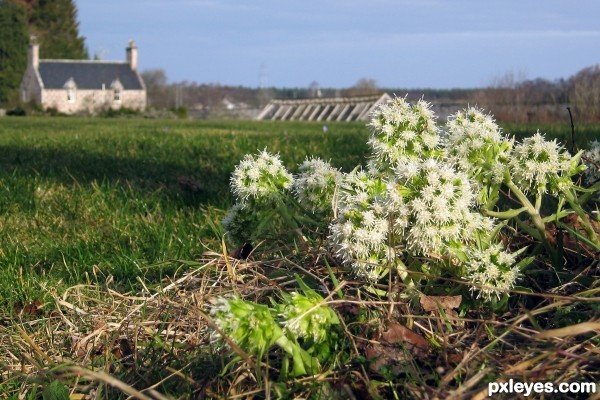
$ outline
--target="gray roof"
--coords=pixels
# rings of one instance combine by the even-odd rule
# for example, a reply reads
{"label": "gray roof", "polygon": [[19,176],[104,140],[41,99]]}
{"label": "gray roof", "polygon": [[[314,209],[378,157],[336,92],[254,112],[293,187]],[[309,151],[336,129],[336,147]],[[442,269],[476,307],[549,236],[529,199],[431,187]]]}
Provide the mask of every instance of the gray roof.
{"label": "gray roof", "polygon": [[40,60],[38,69],[45,88],[48,89],[62,89],[67,81],[72,77],[78,89],[102,89],[103,85],[108,89],[112,83],[117,79],[121,82],[124,90],[142,90],[143,86],[139,75],[131,69],[129,64],[125,62],[83,61],[61,60]]}

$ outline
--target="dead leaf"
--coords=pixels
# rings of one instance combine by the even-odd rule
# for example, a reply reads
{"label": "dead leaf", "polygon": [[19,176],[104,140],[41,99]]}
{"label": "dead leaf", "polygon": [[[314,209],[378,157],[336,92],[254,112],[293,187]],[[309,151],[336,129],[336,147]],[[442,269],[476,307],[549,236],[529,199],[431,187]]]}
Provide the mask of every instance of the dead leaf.
{"label": "dead leaf", "polygon": [[24,306],[20,303],[15,304],[14,309],[16,314],[19,314],[25,316],[31,316],[35,317],[43,314],[43,311],[41,307],[42,303],[39,299],[34,299],[33,301]]}
{"label": "dead leaf", "polygon": [[384,332],[380,335],[378,343],[371,343],[364,348],[365,356],[369,362],[369,366],[373,371],[378,372],[384,367],[391,369],[394,373],[398,373],[402,372],[402,365],[412,355],[418,357],[426,357],[429,347],[428,342],[421,336],[396,322],[391,322],[388,326],[388,330]]}
{"label": "dead leaf", "polygon": [[388,330],[382,334],[382,339],[389,344],[401,343],[407,345],[409,350],[413,350],[419,353],[426,353],[429,349],[429,344],[423,337],[396,322],[393,322],[388,325]]}
{"label": "dead leaf", "polygon": [[113,350],[113,354],[116,359],[123,365],[128,368],[134,367],[134,362],[133,357],[134,353],[133,346],[127,338],[122,338],[117,341],[115,346]]}
{"label": "dead leaf", "polygon": [[424,312],[430,312],[437,311],[441,308],[448,312],[459,307],[462,301],[462,295],[452,296],[432,296],[422,295],[420,298],[420,303],[423,308]]}

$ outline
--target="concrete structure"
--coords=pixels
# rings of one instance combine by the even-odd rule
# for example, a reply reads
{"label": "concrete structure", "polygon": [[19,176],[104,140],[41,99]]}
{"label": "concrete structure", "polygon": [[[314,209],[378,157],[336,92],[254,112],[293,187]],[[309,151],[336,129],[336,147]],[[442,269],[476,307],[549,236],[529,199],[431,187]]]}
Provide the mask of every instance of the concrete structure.
{"label": "concrete structure", "polygon": [[259,113],[256,119],[261,120],[285,120],[320,121],[367,121],[371,112],[381,104],[388,102],[392,99],[388,94],[384,93],[380,95],[360,97],[336,98],[321,98],[297,100],[273,100]]}
{"label": "concrete structure", "polygon": [[27,68],[21,84],[21,101],[26,102],[34,102],[45,109],[53,108],[60,112],[68,114],[83,113],[94,113],[109,109],[117,109],[122,107],[138,110],[144,110],[147,102],[145,85],[138,71],[138,50],[134,41],[130,41],[126,51],[127,61],[67,60],[39,59],[39,45],[33,36],[29,47]]}

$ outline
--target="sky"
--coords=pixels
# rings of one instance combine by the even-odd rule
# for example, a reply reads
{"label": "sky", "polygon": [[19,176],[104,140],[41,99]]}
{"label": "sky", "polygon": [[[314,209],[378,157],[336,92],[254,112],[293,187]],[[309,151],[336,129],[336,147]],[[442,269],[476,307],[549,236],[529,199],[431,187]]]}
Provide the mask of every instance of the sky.
{"label": "sky", "polygon": [[315,81],[322,88],[344,88],[354,86],[360,79],[372,79],[382,88],[429,89],[477,88],[510,81],[541,78],[549,80],[566,79],[584,68],[600,63],[600,1],[595,0],[295,0],[76,0],[81,33],[91,54],[107,60],[124,60],[127,43],[132,38],[138,44],[140,70],[163,69],[170,82],[191,82],[252,87],[308,87]]}

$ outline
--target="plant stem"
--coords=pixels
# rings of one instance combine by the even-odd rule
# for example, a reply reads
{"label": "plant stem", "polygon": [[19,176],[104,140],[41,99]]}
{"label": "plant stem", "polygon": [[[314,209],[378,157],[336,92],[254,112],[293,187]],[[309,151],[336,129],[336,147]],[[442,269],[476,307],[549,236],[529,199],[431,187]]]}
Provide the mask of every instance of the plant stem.
{"label": "plant stem", "polygon": [[588,202],[591,197],[595,194],[600,191],[600,180],[593,185],[587,189],[585,193],[581,196],[578,199],[579,204],[582,205]]}
{"label": "plant stem", "polygon": [[542,238],[546,238],[546,228],[542,218],[539,212],[524,194],[512,181],[508,175],[508,179],[505,179],[505,183],[510,190],[514,194],[524,207],[530,216],[532,221],[536,228],[540,233]]}
{"label": "plant stem", "polygon": [[[547,237],[547,233],[545,224],[537,208],[533,205],[521,190],[515,185],[507,171],[505,175],[504,183],[505,183],[510,191],[514,194],[524,207],[529,215],[539,235],[538,241],[539,239],[548,251],[553,260],[556,258],[556,249],[552,247]],[[538,192],[536,199],[536,205],[541,204],[541,196]]]}
{"label": "plant stem", "polygon": [[583,228],[591,241],[600,246],[600,242],[592,225],[590,222],[589,217],[585,210],[581,206],[577,200],[574,194],[571,190],[566,190],[562,192],[567,201],[571,207],[579,217],[580,221],[583,226]]}

